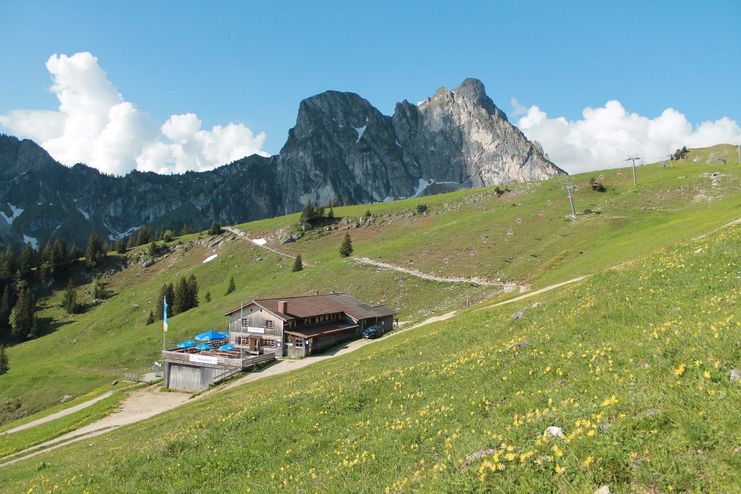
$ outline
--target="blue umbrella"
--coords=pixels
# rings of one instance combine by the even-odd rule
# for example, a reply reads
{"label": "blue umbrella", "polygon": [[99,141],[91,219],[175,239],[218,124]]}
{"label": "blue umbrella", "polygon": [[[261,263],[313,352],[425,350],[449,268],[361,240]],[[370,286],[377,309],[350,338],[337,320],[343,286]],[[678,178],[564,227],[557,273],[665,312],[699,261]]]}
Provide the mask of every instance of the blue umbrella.
{"label": "blue umbrella", "polygon": [[196,346],[197,344],[195,341],[191,340],[186,340],[177,344],[177,348],[191,348]]}
{"label": "blue umbrella", "polygon": [[213,330],[208,331],[200,334],[195,337],[196,341],[219,341],[223,340],[228,339],[228,334],[224,334]]}
{"label": "blue umbrella", "polygon": [[236,350],[236,346],[232,344],[225,344],[218,348],[219,351],[229,351]]}
{"label": "blue umbrella", "polygon": [[211,350],[211,346],[207,344],[203,343],[199,344],[195,347],[195,348],[199,350]]}

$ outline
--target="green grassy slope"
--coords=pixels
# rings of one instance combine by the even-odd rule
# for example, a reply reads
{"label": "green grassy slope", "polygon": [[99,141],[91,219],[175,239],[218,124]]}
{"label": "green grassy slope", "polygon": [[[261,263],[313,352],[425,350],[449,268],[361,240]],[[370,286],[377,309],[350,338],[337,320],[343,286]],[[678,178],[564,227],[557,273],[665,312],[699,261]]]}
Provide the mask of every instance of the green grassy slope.
{"label": "green grassy slope", "polygon": [[[357,256],[364,256],[441,275],[479,276],[541,286],[623,262],[641,253],[693,237],[741,216],[741,166],[693,163],[693,157],[710,153],[699,149],[682,162],[666,168],[650,165],[639,168],[639,187],[631,186],[629,169],[600,171],[608,191],[602,194],[588,189],[589,173],[568,178],[579,186],[575,199],[579,215],[574,222],[567,220],[568,207],[561,185],[565,179],[511,186],[512,190],[499,198],[493,189],[480,189],[382,204],[336,208],[335,215],[357,220],[369,209],[376,217],[369,227],[351,229]],[[128,372],[146,372],[157,358],[161,343],[160,323],[145,327],[146,314],[153,308],[160,285],[194,272],[201,284],[201,298],[209,290],[214,300],[171,320],[170,342],[178,341],[205,329],[221,327],[223,311],[251,298],[312,293],[317,289],[343,291],[373,303],[386,303],[400,309],[400,320],[412,320],[490,297],[497,291],[464,283],[447,284],[425,281],[405,274],[358,265],[351,259],[341,259],[336,253],[345,230],[312,233],[297,242],[278,247],[291,254],[300,254],[312,265],[299,273],[290,273],[291,261],[246,242],[236,242],[214,247],[196,234],[180,239],[188,248],[147,268],[136,265],[106,280],[113,296],[85,314],[65,317],[58,308],[61,293],[43,301],[42,316],[61,320],[59,329],[50,335],[9,349],[11,372],[0,377],[0,400],[20,400],[20,413],[31,413],[57,403],[64,394],[79,395],[106,385]],[[297,214],[239,225],[253,236],[275,236],[277,231],[295,228]],[[233,274],[238,290],[224,297],[227,282]],[[422,202],[430,209],[423,216],[412,212]],[[723,173],[715,183],[704,174],[715,171]],[[220,256],[206,265],[201,262],[215,251]]]}
{"label": "green grassy slope", "polygon": [[4,457],[50,440],[98,420],[118,408],[119,405],[129,390],[120,390],[92,405],[70,414],[34,427],[6,435],[0,435],[0,457]]}
{"label": "green grassy slope", "polygon": [[[478,276],[540,285],[626,260],[650,249],[692,236],[741,216],[741,168],[733,165],[706,164],[704,160],[716,148],[735,157],[733,145],[691,151],[686,159],[671,166],[647,165],[638,168],[639,186],[633,187],[629,168],[608,170],[539,182],[511,185],[511,191],[498,198],[494,189],[470,190],[385,204],[362,205],[339,209],[339,214],[358,218],[368,210],[378,217],[372,227],[355,230],[356,254],[441,275]],[[332,260],[344,231],[287,245],[286,250],[319,263]],[[297,221],[295,215],[239,225],[256,238],[290,227]],[[574,198],[578,217],[575,222],[567,221],[568,203],[562,187],[566,181],[578,185]],[[591,177],[599,178],[608,189],[603,193],[591,191],[588,183]],[[423,203],[429,206],[429,213],[421,217],[412,213],[415,206]],[[716,171],[722,174],[715,186],[706,173]]]}
{"label": "green grassy slope", "polygon": [[[388,337],[348,355],[287,374],[267,378],[184,407],[142,423],[2,470],[6,492],[161,492],[529,492],[591,492],[604,483],[614,492],[735,492],[741,480],[741,459],[737,453],[741,386],[729,380],[729,370],[739,363],[739,279],[741,228],[737,225],[700,239],[657,252],[621,268],[602,271],[580,285],[572,286],[524,302],[487,310],[470,309],[451,320]],[[564,438],[546,438],[543,433],[550,426],[562,427]],[[527,307],[522,317],[513,319],[513,311]],[[479,459],[470,458],[471,453],[490,449]]]}

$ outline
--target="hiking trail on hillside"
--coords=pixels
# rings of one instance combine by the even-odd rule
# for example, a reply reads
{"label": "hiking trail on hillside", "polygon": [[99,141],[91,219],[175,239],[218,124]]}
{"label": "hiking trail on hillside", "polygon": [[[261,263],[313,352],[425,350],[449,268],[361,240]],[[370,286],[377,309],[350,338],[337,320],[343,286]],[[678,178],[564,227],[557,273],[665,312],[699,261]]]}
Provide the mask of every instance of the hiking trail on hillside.
{"label": "hiking trail on hillside", "polygon": [[[247,233],[237,228],[231,227],[223,227],[223,229],[241,239],[248,241],[253,245],[267,250],[277,255],[291,259],[295,259],[295,256],[291,254],[283,252],[275,248],[268,245],[267,242],[258,242],[263,239],[254,239],[248,236]],[[309,267],[313,265],[302,258],[303,265]]]}
{"label": "hiking trail on hillside", "polygon": [[353,259],[356,263],[373,266],[383,269],[388,269],[404,273],[424,280],[447,283],[467,283],[479,286],[492,286],[501,288],[504,292],[513,292],[518,290],[522,293],[530,289],[524,285],[519,285],[513,282],[507,282],[493,281],[478,277],[440,276],[420,271],[416,269],[412,269],[364,257],[354,257]]}

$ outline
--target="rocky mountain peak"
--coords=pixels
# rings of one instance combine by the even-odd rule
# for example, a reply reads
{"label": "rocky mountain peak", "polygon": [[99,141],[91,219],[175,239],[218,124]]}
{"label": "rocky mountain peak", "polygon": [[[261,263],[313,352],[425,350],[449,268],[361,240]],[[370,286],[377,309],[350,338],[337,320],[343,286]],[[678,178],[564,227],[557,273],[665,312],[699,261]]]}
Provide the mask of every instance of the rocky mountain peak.
{"label": "rocky mountain peak", "polygon": [[392,116],[386,116],[360,95],[350,92],[326,91],[301,101],[295,126],[289,130],[288,138],[278,155],[268,158],[252,156],[208,172],[168,176],[135,172],[123,177],[106,176],[87,166],[63,167],[33,142],[0,136],[0,176],[6,177],[0,184],[0,242],[17,243],[30,239],[41,244],[58,234],[81,245],[92,231],[112,241],[132,233],[145,224],[176,229],[186,223],[195,228],[205,228],[213,221],[230,224],[298,211],[309,202],[319,205],[366,203],[447,191],[463,187],[497,185],[518,181],[537,180],[564,173],[545,157],[541,148],[528,140],[493,103],[480,80],[467,79],[454,89],[442,88],[418,106],[405,101],[397,104]]}
{"label": "rocky mountain peak", "polygon": [[355,93],[335,91],[324,92],[301,101],[297,117],[297,122],[294,131],[302,130],[312,130],[311,124],[320,121],[336,125],[340,128],[347,127],[360,127],[373,117],[381,114],[366,100]]}
{"label": "rocky mountain peak", "polygon": [[482,105],[487,101],[491,101],[487,95],[484,84],[480,80],[473,78],[467,78],[453,91],[459,98],[463,98]]}

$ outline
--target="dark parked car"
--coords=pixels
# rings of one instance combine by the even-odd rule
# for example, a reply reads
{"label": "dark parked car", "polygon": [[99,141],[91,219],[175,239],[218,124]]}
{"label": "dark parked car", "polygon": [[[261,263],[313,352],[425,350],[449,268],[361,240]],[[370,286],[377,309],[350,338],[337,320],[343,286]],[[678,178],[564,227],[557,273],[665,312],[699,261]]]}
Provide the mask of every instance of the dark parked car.
{"label": "dark parked car", "polygon": [[384,328],[380,326],[369,326],[363,331],[362,336],[367,339],[373,339],[381,337],[384,333]]}

